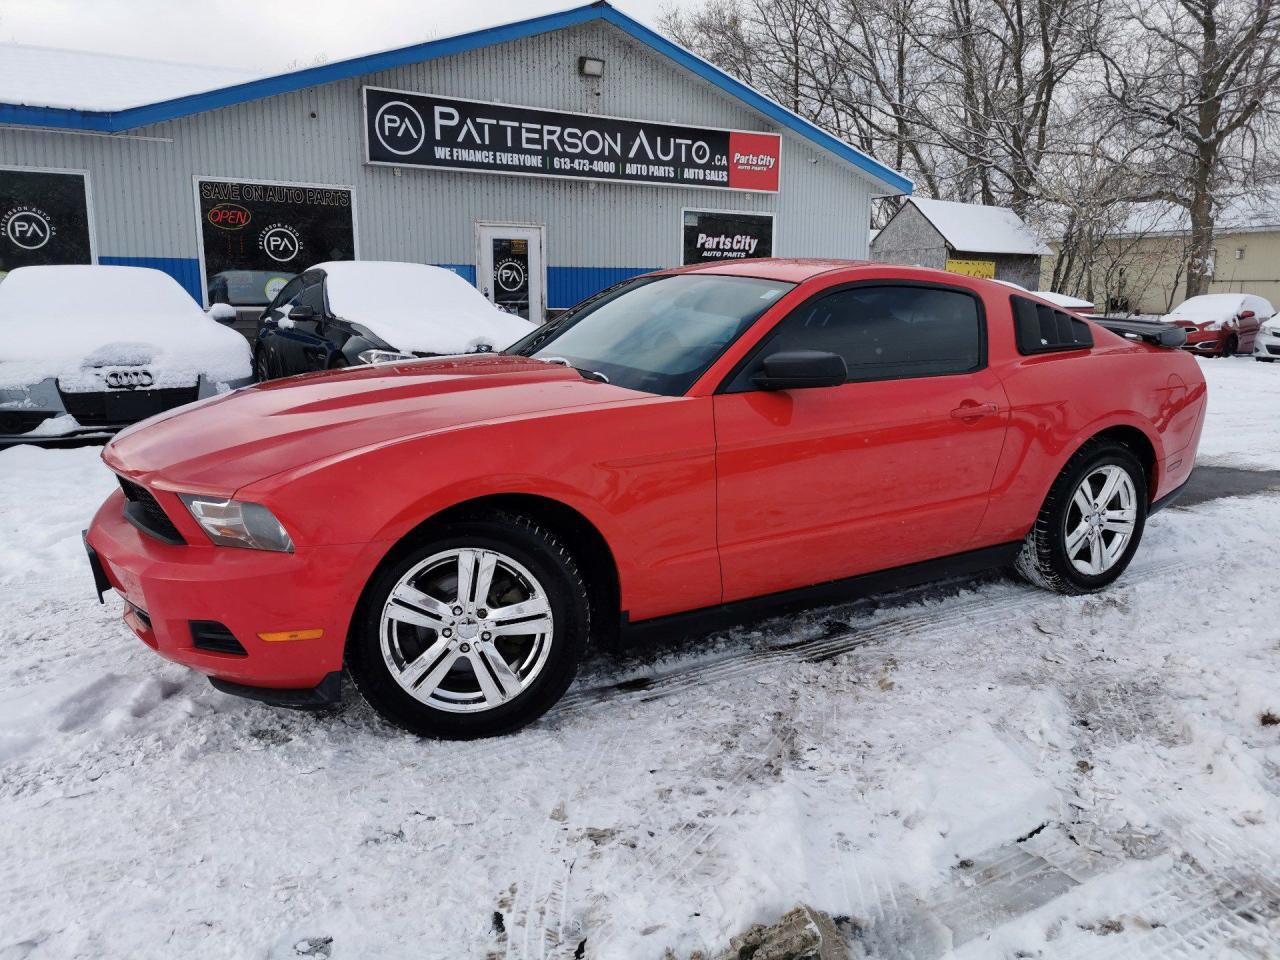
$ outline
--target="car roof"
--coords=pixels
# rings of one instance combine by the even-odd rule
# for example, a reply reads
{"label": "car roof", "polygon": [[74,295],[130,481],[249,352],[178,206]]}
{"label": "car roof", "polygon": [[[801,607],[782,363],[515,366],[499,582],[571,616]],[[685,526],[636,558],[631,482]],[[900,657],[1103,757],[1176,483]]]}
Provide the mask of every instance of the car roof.
{"label": "car roof", "polygon": [[750,258],[674,268],[663,273],[687,273],[694,272],[788,281],[798,283],[828,272],[860,267],[875,267],[882,268],[886,265],[872,261],[814,258]]}

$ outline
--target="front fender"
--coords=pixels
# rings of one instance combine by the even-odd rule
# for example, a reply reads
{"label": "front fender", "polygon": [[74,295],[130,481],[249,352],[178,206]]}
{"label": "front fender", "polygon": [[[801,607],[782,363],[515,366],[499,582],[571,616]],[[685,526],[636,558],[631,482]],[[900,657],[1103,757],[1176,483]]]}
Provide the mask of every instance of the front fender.
{"label": "front fender", "polygon": [[635,619],[716,604],[721,600],[719,564],[715,540],[714,437],[710,398],[654,398],[649,402],[570,408],[500,421],[474,424],[361,449],[250,484],[236,495],[268,506],[301,545],[377,542],[383,554],[431,517],[468,500],[502,494],[524,494],[558,502],[580,514],[600,532],[617,561],[623,608]]}

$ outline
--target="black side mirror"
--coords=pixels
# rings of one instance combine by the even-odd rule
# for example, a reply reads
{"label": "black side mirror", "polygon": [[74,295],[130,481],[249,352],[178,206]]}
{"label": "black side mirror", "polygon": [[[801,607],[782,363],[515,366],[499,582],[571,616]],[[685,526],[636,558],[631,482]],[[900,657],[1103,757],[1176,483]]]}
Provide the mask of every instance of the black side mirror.
{"label": "black side mirror", "polygon": [[314,308],[308,305],[297,305],[292,308],[287,315],[289,319],[297,321],[306,321],[313,320],[317,317]]}
{"label": "black side mirror", "polygon": [[836,354],[821,351],[799,350],[775,353],[764,358],[761,372],[753,376],[753,382],[759,390],[786,390],[843,385],[848,379],[848,371],[844,359]]}

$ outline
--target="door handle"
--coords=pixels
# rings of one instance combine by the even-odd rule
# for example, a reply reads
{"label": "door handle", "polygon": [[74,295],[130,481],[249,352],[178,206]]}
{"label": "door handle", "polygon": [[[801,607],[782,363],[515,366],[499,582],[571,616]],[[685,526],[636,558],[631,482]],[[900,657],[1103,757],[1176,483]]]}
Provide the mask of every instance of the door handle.
{"label": "door handle", "polygon": [[976,419],[998,413],[1000,408],[994,403],[978,403],[971,401],[967,401],[951,411],[951,418],[956,419],[967,420]]}

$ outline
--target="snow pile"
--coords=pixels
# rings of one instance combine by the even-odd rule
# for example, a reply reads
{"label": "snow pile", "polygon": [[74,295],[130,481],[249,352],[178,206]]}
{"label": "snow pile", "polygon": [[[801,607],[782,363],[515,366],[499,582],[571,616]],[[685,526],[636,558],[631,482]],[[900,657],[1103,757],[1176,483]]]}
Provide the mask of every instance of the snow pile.
{"label": "snow pile", "polygon": [[953,249],[962,253],[1000,253],[1042,255],[1049,255],[1053,252],[1044,242],[1012,209],[1000,207],[937,200],[912,196],[906,202],[913,204],[938,231]]}
{"label": "snow pile", "polygon": [[481,293],[452,271],[424,264],[383,261],[344,261],[323,263],[314,267],[327,273],[326,294],[333,314],[367,329],[399,351],[439,354],[470,353],[483,346],[499,351],[532,331],[531,323],[496,308]]}
{"label": "snow pile", "polygon": [[1090,301],[1079,298],[1054,292],[1040,291],[1036,295],[1047,301],[1065,309],[1078,310],[1085,310],[1092,309],[1095,305]]}
{"label": "snow pile", "polygon": [[116,266],[64,265],[19,268],[9,273],[0,288],[0,388],[21,388],[55,376],[65,390],[84,391],[104,390],[101,374],[111,368],[145,367],[153,376],[156,388],[194,385],[202,373],[211,382],[228,383],[250,376],[250,351],[244,337],[210,319],[170,276],[154,269]]}

